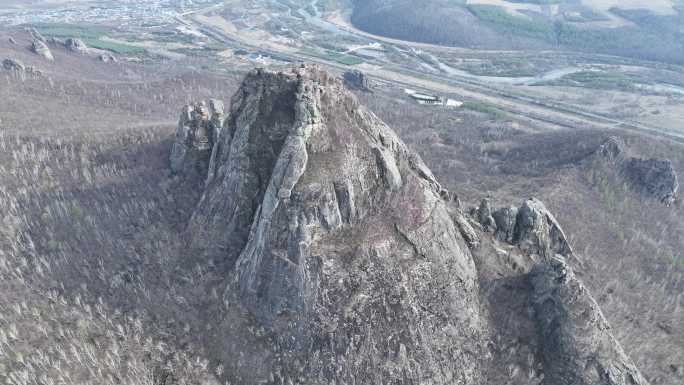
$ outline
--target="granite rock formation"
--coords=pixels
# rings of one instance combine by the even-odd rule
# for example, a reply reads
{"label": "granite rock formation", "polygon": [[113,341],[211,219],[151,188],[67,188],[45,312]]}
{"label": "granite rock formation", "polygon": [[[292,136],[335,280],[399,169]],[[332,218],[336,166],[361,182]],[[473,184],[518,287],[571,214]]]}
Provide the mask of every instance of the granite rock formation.
{"label": "granite rock formation", "polygon": [[371,82],[366,75],[362,72],[357,70],[349,71],[344,73],[343,78],[346,86],[350,88],[368,92],[372,90]]}
{"label": "granite rock formation", "polygon": [[208,102],[202,102],[185,106],[181,113],[170,158],[171,170],[176,173],[199,175],[205,179],[212,156],[212,150],[221,130],[225,116],[223,103],[213,99]]}
{"label": "granite rock formation", "polygon": [[273,340],[272,354],[282,358],[258,362],[263,369],[235,370],[250,383],[269,380],[258,375],[277,372],[283,381],[315,383],[315,379],[348,383],[357,380],[368,384],[403,383],[431,377],[435,383],[470,383],[478,378],[482,327],[478,312],[477,276],[474,265],[441,197],[442,189],[422,160],[405,146],[391,130],[357,102],[343,87],[341,81],[314,67],[306,67],[287,73],[271,73],[258,70],[249,74],[233,100],[229,116],[213,149],[217,155],[207,171],[207,186],[189,227],[192,251],[218,261],[230,272],[224,296],[230,312],[245,309]]}
{"label": "granite rock formation", "polygon": [[21,61],[16,59],[8,58],[2,61],[2,65],[0,68],[14,73],[21,76],[27,75],[36,76],[41,76],[43,73],[32,66],[27,66]]}
{"label": "granite rock formation", "polygon": [[54,61],[54,57],[51,51],[45,42],[36,38],[32,43],[31,47],[31,51],[49,61]]}
{"label": "granite rock formation", "polygon": [[576,384],[591,385],[607,384],[614,385],[644,385],[648,383],[620,347],[595,300],[572,271],[569,262],[578,260],[559,223],[538,199],[529,199],[519,208],[512,207],[499,209],[492,214],[497,223],[497,231],[494,237],[482,237],[482,243],[473,253],[478,268],[484,307],[489,314],[490,340],[496,342],[490,351],[493,357],[487,375],[489,383],[564,385]]}
{"label": "granite rock formation", "polygon": [[562,228],[551,212],[545,206],[542,202],[535,198],[531,198],[523,203],[520,208],[512,207],[506,207],[492,212],[489,199],[484,199],[478,208],[473,210],[472,215],[485,232],[494,232],[496,239],[518,247],[528,255],[537,256],[547,260],[557,254],[566,255],[572,254],[572,249]]}
{"label": "granite rock formation", "polygon": [[649,160],[631,158],[624,164],[623,169],[628,181],[639,191],[658,200],[667,205],[671,205],[676,200],[679,188],[678,177],[670,160],[648,159]]}
{"label": "granite rock formation", "polygon": [[4,70],[11,71],[24,72],[26,69],[25,65],[20,61],[15,59],[8,59],[3,59],[2,66]]}
{"label": "granite rock formation", "polygon": [[67,50],[77,53],[81,54],[85,54],[89,52],[89,48],[87,46],[81,39],[75,38],[69,38],[65,40],[64,44]]}
{"label": "granite rock formation", "polygon": [[615,137],[611,137],[607,141],[600,145],[596,152],[596,155],[617,167],[619,171],[634,190],[647,196],[658,200],[667,205],[671,205],[677,198],[679,187],[678,176],[670,160],[664,159],[642,159],[628,156],[625,143],[619,138]]}
{"label": "granite rock formation", "polygon": [[119,60],[114,56],[110,54],[104,53],[98,56],[98,58],[101,62],[106,63],[115,63]]}
{"label": "granite rock formation", "polygon": [[596,302],[588,293],[586,289],[563,260],[553,259],[546,263],[537,265],[528,276],[533,290],[531,299],[540,339],[542,343],[541,349],[545,371],[545,381],[550,384],[567,385],[575,384],[598,385],[634,385],[647,383],[640,373],[630,361],[612,334],[608,324]]}
{"label": "granite rock formation", "polygon": [[[483,384],[593,384],[594,372],[621,384],[646,384],[614,340],[590,295],[566,268],[560,269],[556,261],[571,258],[574,254],[558,222],[539,200],[527,200],[520,208],[492,211],[488,201],[469,219],[419,158],[384,123],[362,106],[340,81],[317,67],[300,67],[286,73],[251,71],[233,98],[227,119],[217,102],[185,107],[171,155],[171,169],[177,173],[194,172],[202,178],[201,195],[187,229],[187,255],[212,261],[225,275],[222,309],[216,311],[216,333],[206,339],[210,350],[225,364],[226,380],[249,384]],[[569,377],[573,382],[557,382],[569,368],[580,368]]]}

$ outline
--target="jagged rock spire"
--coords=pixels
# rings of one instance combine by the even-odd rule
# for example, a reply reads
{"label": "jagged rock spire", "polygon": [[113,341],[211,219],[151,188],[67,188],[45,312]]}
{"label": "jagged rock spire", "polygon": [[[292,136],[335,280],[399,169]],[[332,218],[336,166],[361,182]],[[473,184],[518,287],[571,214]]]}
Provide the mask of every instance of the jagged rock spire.
{"label": "jagged rock spire", "polygon": [[203,101],[183,107],[179,121],[170,158],[170,167],[174,173],[195,173],[202,178],[207,178],[210,164],[212,157],[214,146],[220,134],[225,117],[223,102],[213,99],[208,103]]}
{"label": "jagged rock spire", "polygon": [[[444,191],[418,156],[412,153],[386,125],[358,103],[355,97],[344,88],[341,81],[316,67],[303,67],[284,74],[255,70],[248,75],[231,103],[230,114],[215,145],[215,161],[209,172],[212,176],[189,226],[191,253],[215,260],[229,273],[224,296],[228,313],[244,308],[274,341],[271,350],[284,359],[259,362],[277,373],[274,383],[293,376],[303,383],[314,383],[304,378],[321,378],[323,382],[378,384],[405,383],[431,377],[434,384],[479,382],[479,359],[471,355],[482,347],[478,299],[476,270],[470,255],[447,212]],[[229,369],[253,383],[269,380],[258,377],[258,371],[234,367]],[[230,343],[247,337],[237,330]]]}

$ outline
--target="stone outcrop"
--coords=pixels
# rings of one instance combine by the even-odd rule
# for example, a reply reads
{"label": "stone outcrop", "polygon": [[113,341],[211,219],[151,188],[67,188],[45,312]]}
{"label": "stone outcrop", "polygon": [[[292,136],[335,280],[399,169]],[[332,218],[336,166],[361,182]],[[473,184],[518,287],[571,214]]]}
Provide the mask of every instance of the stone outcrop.
{"label": "stone outcrop", "polygon": [[32,52],[49,61],[54,61],[54,57],[51,51],[45,42],[37,39],[32,41],[31,50]]}
{"label": "stone outcrop", "polygon": [[212,151],[222,128],[223,123],[225,119],[224,106],[222,102],[213,99],[208,102],[202,102],[185,106],[182,111],[170,157],[170,165],[172,172],[190,175],[198,175],[202,178],[206,178],[212,156]]}
{"label": "stone outcrop", "polygon": [[81,54],[85,54],[89,52],[89,48],[87,46],[81,39],[75,38],[69,38],[65,40],[64,44],[67,50],[68,50],[72,52]]}
{"label": "stone outcrop", "polygon": [[479,247],[480,243],[480,237],[479,235],[471,223],[465,215],[458,210],[451,215],[456,225],[469,248],[474,249]]}
{"label": "stone outcrop", "polygon": [[2,65],[3,69],[9,71],[24,72],[26,69],[25,65],[20,61],[15,59],[9,59],[9,58],[3,60]]}
{"label": "stone outcrop", "polygon": [[480,206],[475,210],[474,215],[476,219],[481,225],[485,232],[493,232],[497,230],[497,225],[493,217],[489,199],[485,197],[481,202]]}
{"label": "stone outcrop", "polygon": [[371,91],[372,89],[371,83],[367,76],[363,72],[356,70],[352,71],[348,71],[344,73],[343,78],[346,86],[350,88],[359,90],[364,91]]}
{"label": "stone outcrop", "polygon": [[478,208],[473,210],[472,215],[485,232],[494,232],[497,239],[517,246],[527,254],[534,255],[547,259],[551,258],[558,254],[566,256],[572,254],[572,249],[559,223],[542,202],[535,198],[531,198],[523,203],[520,208],[510,207],[502,208],[493,212],[490,206],[489,199],[484,199]]}
{"label": "stone outcrop", "polygon": [[625,151],[626,146],[623,140],[617,137],[611,137],[600,145],[596,152],[596,154],[607,160],[615,162],[620,162],[625,159],[626,149]]}
{"label": "stone outcrop", "polygon": [[572,250],[565,234],[555,217],[550,213],[542,202],[534,198],[526,201],[519,209],[517,215],[513,235],[513,243],[518,245],[522,249],[529,254],[538,255],[547,259],[552,257],[556,254],[564,255],[566,256],[572,254]]}
{"label": "stone outcrop", "polygon": [[534,309],[534,317],[538,328],[545,378],[545,383],[557,385],[643,385],[647,382],[625,353],[611,332],[611,328],[594,300],[566,263],[561,260],[553,259],[535,267],[529,275],[532,291],[531,301]]}
{"label": "stone outcrop", "polygon": [[620,138],[612,137],[600,145],[596,152],[596,156],[614,165],[628,182],[632,189],[649,197],[656,199],[669,206],[676,200],[679,188],[678,176],[670,160],[662,159],[642,159],[628,156],[625,143]]}
{"label": "stone outcrop", "polygon": [[647,160],[632,158],[624,162],[623,171],[627,179],[633,185],[635,189],[644,193],[658,200],[667,205],[671,205],[676,200],[679,188],[678,177],[670,160],[647,159]]}
{"label": "stone outcrop", "polygon": [[26,66],[19,60],[9,58],[3,60],[1,68],[7,71],[10,71],[14,73],[22,76],[26,75],[37,76],[41,76],[43,73],[32,66]]}
{"label": "stone outcrop", "polygon": [[515,234],[518,212],[518,208],[514,207],[510,207],[506,208],[502,208],[493,213],[492,217],[496,225],[496,237],[501,241],[507,242],[511,244],[515,243]]}
{"label": "stone outcrop", "polygon": [[[433,384],[480,383],[479,360],[481,332],[475,267],[468,250],[449,215],[440,186],[418,156],[410,152],[397,136],[344,89],[341,81],[314,67],[305,67],[289,73],[251,72],[233,99],[230,114],[214,146],[217,156],[207,172],[207,186],[189,227],[192,253],[216,260],[229,274],[224,297],[230,315],[244,308],[273,341],[269,348],[278,359],[243,359],[250,364],[228,368],[236,378],[243,378],[245,383],[323,383],[406,384],[428,378]],[[228,352],[246,338],[241,330],[236,330],[220,349]]]}
{"label": "stone outcrop", "polygon": [[114,56],[113,55],[104,53],[104,54],[99,55],[98,58],[101,62],[106,63],[114,63],[118,62],[118,59]]}
{"label": "stone outcrop", "polygon": [[191,169],[202,181],[202,194],[187,228],[188,255],[210,261],[225,274],[224,307],[215,314],[220,323],[206,343],[224,364],[228,381],[253,384],[492,384],[647,384],[615,341],[595,302],[561,259],[575,255],[559,223],[539,200],[529,199],[519,208],[493,209],[486,199],[469,219],[418,156],[410,151],[394,132],[360,104],[339,80],[315,67],[302,67],[283,74],[257,70],[249,73],[231,103],[227,119],[219,102],[187,106],[182,114],[171,157],[172,168],[177,174]]}
{"label": "stone outcrop", "polygon": [[495,237],[481,236],[481,246],[474,252],[485,303],[489,313],[490,339],[497,342],[491,349],[492,358],[487,376],[489,383],[566,385],[576,384],[591,385],[644,385],[648,383],[621,348],[593,297],[574,274],[566,261],[576,258],[559,223],[538,199],[529,199],[519,208],[512,207],[499,209],[492,214],[497,224]]}

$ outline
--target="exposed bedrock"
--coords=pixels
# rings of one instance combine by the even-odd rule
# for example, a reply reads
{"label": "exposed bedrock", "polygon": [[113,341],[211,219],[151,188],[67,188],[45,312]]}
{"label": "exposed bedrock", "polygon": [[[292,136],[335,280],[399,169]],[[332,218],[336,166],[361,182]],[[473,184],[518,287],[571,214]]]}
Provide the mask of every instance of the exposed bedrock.
{"label": "exposed bedrock", "polygon": [[203,101],[195,104],[187,105],[183,107],[177,128],[175,138],[170,157],[170,167],[173,172],[179,174],[196,174],[205,180],[214,152],[214,145],[218,139],[225,117],[224,106],[221,101],[213,99],[208,102]]}
{"label": "exposed bedrock", "polygon": [[641,385],[647,383],[613,336],[609,325],[595,301],[564,261],[555,259],[536,266],[529,275],[533,292],[531,298],[535,318],[542,347],[541,351],[545,370],[545,380],[546,384],[569,385],[579,384],[586,385]]}
{"label": "exposed bedrock", "polygon": [[[492,211],[487,200],[475,218],[467,217],[418,156],[409,150],[396,134],[343,88],[342,81],[315,67],[301,67],[282,74],[256,70],[249,73],[233,99],[227,119],[215,107],[196,105],[183,112],[171,160],[174,171],[193,170],[200,174],[202,195],[187,229],[189,258],[211,260],[225,273],[224,308],[216,311],[216,334],[207,339],[208,350],[224,363],[228,380],[248,384],[490,384],[506,377],[513,383],[539,382],[563,371],[567,362],[590,365],[588,355],[579,355],[584,335],[602,337],[603,322],[588,324],[588,331],[577,327],[579,320],[559,311],[592,300],[585,290],[572,297],[547,290],[545,270],[558,257],[573,254],[559,223],[538,200],[527,200],[520,208]],[[527,335],[531,348],[506,354],[517,362],[529,360],[535,369],[532,377],[510,376],[502,355],[490,349],[504,330],[516,341]],[[583,336],[561,338],[559,351],[543,345],[539,338],[559,324],[565,336],[580,331]],[[628,358],[609,351],[601,367],[628,368]],[[548,311],[562,315],[555,322],[545,322],[546,301],[533,302],[546,293],[556,300]],[[516,317],[524,327],[512,329],[503,317]],[[518,280],[509,289],[500,279]],[[539,349],[548,349],[549,358],[542,360]],[[513,311],[503,311],[507,302]]]}
{"label": "exposed bedrock", "polygon": [[648,197],[656,199],[669,206],[674,203],[677,198],[679,190],[679,185],[678,176],[670,160],[666,159],[643,159],[635,157],[628,157],[625,143],[620,138],[612,137],[597,148],[596,155],[612,164],[614,164],[632,189]]}
{"label": "exposed bedrock", "polygon": [[[230,312],[245,309],[273,340],[273,353],[261,363],[283,378],[297,378],[304,383],[411,383],[430,379],[430,383],[480,383],[479,360],[482,341],[475,266],[440,197],[443,190],[419,157],[408,150],[398,137],[343,88],[341,81],[314,67],[305,67],[289,73],[251,72],[233,99],[230,114],[215,145],[215,160],[207,171],[207,187],[189,226],[193,252],[223,264],[229,277],[224,297]],[[257,377],[265,371],[234,368],[235,375],[258,382],[270,379]]]}

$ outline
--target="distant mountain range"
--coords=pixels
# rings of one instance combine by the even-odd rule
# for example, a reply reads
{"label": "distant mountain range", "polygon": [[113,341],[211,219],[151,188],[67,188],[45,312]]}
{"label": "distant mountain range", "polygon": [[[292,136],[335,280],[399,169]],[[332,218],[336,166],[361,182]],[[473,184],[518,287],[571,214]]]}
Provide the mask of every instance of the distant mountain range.
{"label": "distant mountain range", "polygon": [[357,27],[371,33],[412,41],[454,46],[488,49],[515,49],[524,50],[547,49],[570,50],[617,55],[641,59],[684,64],[684,40],[681,26],[684,19],[681,2],[665,1],[646,2],[642,1],[617,2],[609,1],[518,0],[514,1],[488,1],[482,0],[466,1],[436,0],[417,3],[404,0],[367,0],[354,2],[352,21]]}

